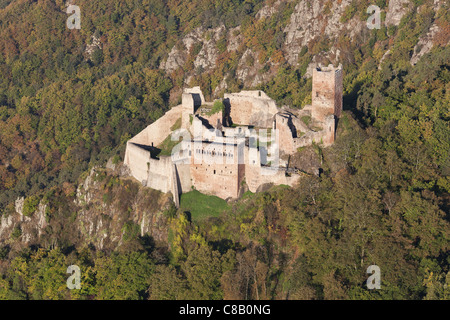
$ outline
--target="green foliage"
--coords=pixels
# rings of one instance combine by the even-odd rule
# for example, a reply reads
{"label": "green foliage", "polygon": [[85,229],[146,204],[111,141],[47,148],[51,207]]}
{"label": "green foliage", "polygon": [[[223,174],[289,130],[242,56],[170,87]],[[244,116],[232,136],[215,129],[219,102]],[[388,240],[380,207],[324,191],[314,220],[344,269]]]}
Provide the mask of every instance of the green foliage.
{"label": "green foliage", "polygon": [[311,117],[309,116],[305,116],[301,117],[301,119],[307,126],[309,125],[311,121]]}
{"label": "green foliage", "polygon": [[216,114],[220,112],[224,112],[225,108],[225,107],[222,101],[218,100],[214,102],[213,106],[209,112],[206,114],[209,116]]}
{"label": "green foliage", "polygon": [[23,215],[27,216],[31,216],[37,209],[40,199],[38,196],[33,196],[35,195],[28,197],[27,197],[24,202],[23,211]]}
{"label": "green foliage", "polygon": [[125,223],[122,229],[123,235],[123,240],[126,242],[137,238],[140,232],[140,227],[136,223],[129,221]]}
{"label": "green foliage", "polygon": [[97,298],[103,300],[141,300],[147,298],[147,290],[150,285],[151,278],[154,268],[154,264],[148,256],[144,253],[136,252],[125,254],[114,254],[110,257],[99,257],[94,261],[96,273]]}
{"label": "green foliage", "polygon": [[12,230],[11,234],[11,238],[14,240],[16,240],[20,238],[22,234],[22,231],[20,227],[16,227]]}
{"label": "green foliage", "polygon": [[[285,28],[298,1],[282,2],[271,17],[256,20],[255,15],[265,4],[273,5],[273,1],[252,0],[212,1],[113,1],[106,6],[102,1],[79,0],[77,4],[83,8],[83,28],[69,35],[64,27],[63,2],[0,1],[0,212],[6,216],[14,213],[14,200],[26,194],[23,214],[29,216],[36,211],[43,193],[48,225],[36,246],[19,251],[23,247],[21,226],[16,224],[11,233],[11,247],[1,249],[0,299],[383,299],[449,299],[449,227],[448,214],[450,133],[448,84],[450,77],[448,35],[448,4],[435,14],[430,1],[413,1],[413,7],[399,25],[366,32],[352,40],[344,33],[334,41],[319,35],[299,52],[297,65],[288,64],[285,56]],[[243,49],[251,48],[254,53],[245,64],[260,67],[260,73],[269,79],[259,87],[280,104],[300,108],[311,103],[311,79],[304,77],[312,60],[328,63],[327,53],[332,46],[340,51],[340,60],[344,66],[344,114],[338,123],[337,142],[330,148],[314,147],[323,169],[320,177],[304,177],[297,188],[278,187],[256,194],[247,191],[240,200],[229,202],[194,191],[182,195],[180,211],[173,206],[166,210],[160,223],[168,229],[169,239],[155,251],[141,239],[139,225],[129,219],[137,193],[150,209],[160,205],[157,191],[144,192],[129,181],[111,178],[101,172],[93,179],[104,188],[98,199],[120,211],[117,217],[126,221],[121,228],[123,244],[114,252],[83,249],[73,224],[79,210],[74,203],[75,185],[86,178],[86,170],[111,158],[116,165],[120,161],[126,141],[169,109],[171,93],[179,91],[194,68],[194,62],[203,45],[196,42],[189,53],[188,63],[172,75],[165,74],[158,68],[174,44],[184,50],[181,37],[198,27],[214,28],[223,24],[228,28],[240,26],[233,36],[241,36],[244,44],[235,52],[226,51],[228,39],[222,34],[216,42],[219,52],[215,68],[190,78],[210,96],[227,74],[228,91],[242,90],[244,85],[236,75]],[[434,22],[444,31],[435,35],[433,49],[414,66],[409,63],[417,40],[426,34]],[[369,292],[365,287],[366,267],[375,263],[382,269],[382,290]],[[341,23],[358,17],[365,22],[369,1],[352,1],[341,16]],[[76,263],[82,269],[82,289],[69,291],[66,287],[66,266]],[[95,32],[103,46],[88,57],[82,49]],[[161,146],[161,155],[169,155],[175,143],[168,137]],[[210,114],[223,110],[223,103],[215,102]],[[378,0],[374,3],[385,9],[387,1]],[[332,4],[329,0],[324,10],[330,12]],[[179,119],[171,129],[178,129],[181,123]],[[35,249],[39,247],[62,247],[58,249]],[[213,32],[204,35],[211,41]]]}

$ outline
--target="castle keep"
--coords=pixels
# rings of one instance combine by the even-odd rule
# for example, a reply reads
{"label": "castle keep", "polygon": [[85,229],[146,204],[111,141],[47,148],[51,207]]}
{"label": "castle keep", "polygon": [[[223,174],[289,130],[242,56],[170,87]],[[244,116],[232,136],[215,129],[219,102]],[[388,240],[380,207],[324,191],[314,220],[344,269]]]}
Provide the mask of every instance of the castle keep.
{"label": "castle keep", "polygon": [[[282,184],[293,186],[298,182],[301,176],[295,168],[289,168],[286,161],[281,160],[281,156],[295,154],[299,148],[316,143],[326,147],[334,143],[335,139],[336,123],[342,112],[343,78],[341,66],[335,68],[332,65],[314,70],[313,77],[312,103],[300,110],[285,107],[279,108],[274,100],[261,91],[243,91],[239,93],[225,94],[225,98],[207,103],[199,87],[185,89],[182,95],[182,104],[173,108],[163,116],[127,142],[124,163],[129,169],[131,175],[145,186],[173,194],[175,203],[179,206],[179,195],[190,191],[194,188],[203,193],[217,196],[224,199],[231,198],[238,198],[245,183],[250,191],[255,192],[265,184]],[[163,150],[169,145],[173,146],[173,150]]]}

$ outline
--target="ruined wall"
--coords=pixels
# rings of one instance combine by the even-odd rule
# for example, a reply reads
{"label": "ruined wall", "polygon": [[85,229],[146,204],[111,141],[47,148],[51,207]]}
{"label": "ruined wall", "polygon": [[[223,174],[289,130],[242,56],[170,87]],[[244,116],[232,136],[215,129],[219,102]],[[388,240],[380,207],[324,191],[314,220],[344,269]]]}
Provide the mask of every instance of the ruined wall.
{"label": "ruined wall", "polygon": [[261,161],[261,153],[255,148],[246,148],[244,152],[245,158],[245,180],[250,191],[255,193],[262,185],[271,183],[278,184],[282,184],[293,185],[294,181],[289,181],[285,175],[285,170],[276,168],[267,167],[263,167],[260,165]]}
{"label": "ruined wall", "polygon": [[237,147],[234,148],[233,156],[225,155],[223,147],[221,147],[217,144],[204,144],[202,145],[194,145],[193,153],[201,153],[202,159],[203,161],[199,164],[195,162],[194,155],[192,158],[190,174],[192,181],[192,185],[199,191],[206,194],[212,194],[224,199],[230,198],[237,198],[239,194],[239,185],[240,181],[239,177],[244,176],[240,172],[243,168],[239,163],[237,156]]}
{"label": "ruined wall", "polygon": [[241,93],[225,94],[224,99],[224,103],[230,110],[231,121],[235,124],[244,125],[251,125],[257,127],[264,127],[268,128],[272,126],[274,116],[278,111],[275,101],[271,99],[262,91],[242,91]]}
{"label": "ruined wall", "polygon": [[156,146],[162,143],[171,132],[171,128],[182,115],[182,105],[170,109],[164,116],[163,116],[153,123],[147,127],[137,135],[128,141],[138,144],[150,146],[152,145]]}
{"label": "ruined wall", "polygon": [[190,127],[191,123],[190,124],[191,119],[196,112],[196,110],[206,103],[205,99],[200,87],[195,87],[191,88],[184,88],[182,95],[182,128],[188,129]]}
{"label": "ruined wall", "polygon": [[[176,122],[181,117],[182,105],[171,109],[162,117],[153,123],[127,142],[124,160],[124,164],[127,165],[131,172],[131,175],[140,182],[147,182],[148,176],[148,163],[150,162],[151,156],[150,151],[145,149],[146,146],[156,146],[162,143],[171,132],[171,129]],[[157,190],[161,190],[158,187]]]}
{"label": "ruined wall", "polygon": [[134,143],[128,140],[127,144],[125,156],[124,160],[124,164],[127,165],[130,170],[132,176],[137,180],[142,183],[146,183],[148,176],[148,163],[150,162],[151,156],[150,151],[144,149],[138,146]]}
{"label": "ruined wall", "polygon": [[200,87],[198,86],[191,88],[185,88],[183,91],[184,94],[190,94],[193,96],[195,103],[196,106],[200,106],[204,104],[205,104],[205,99]]}
{"label": "ruined wall", "polygon": [[335,91],[335,111],[334,113],[337,118],[340,118],[342,113],[343,107],[343,73],[341,68],[337,70],[336,71],[336,75],[335,82],[336,80]]}
{"label": "ruined wall", "polygon": [[293,139],[295,151],[296,150],[301,147],[309,146],[313,143],[319,144],[324,147],[328,147],[334,143],[336,134],[335,126],[336,122],[334,114],[325,116],[323,122],[319,125],[321,125],[322,130],[316,131],[310,131],[298,138]]}
{"label": "ruined wall", "polygon": [[166,193],[172,191],[172,180],[173,182],[172,169],[173,163],[171,157],[162,157],[159,159],[151,159],[147,162],[149,163],[148,167],[147,182],[146,186],[159,191]]}
{"label": "ruined wall", "polygon": [[298,145],[298,141],[302,141],[301,137],[307,133],[311,131],[298,117],[288,112],[284,113],[280,113],[275,116],[275,125],[279,135],[279,145],[281,153],[291,154],[295,153],[300,146]]}
{"label": "ruined wall", "polygon": [[336,132],[335,128],[336,122],[334,115],[330,115],[325,118],[323,125],[323,130],[319,133],[319,137],[320,141],[322,141],[324,147],[327,147],[332,145],[335,141]]}
{"label": "ruined wall", "polygon": [[298,175],[286,176],[285,171],[286,170],[267,167],[263,167],[251,165],[246,165],[245,170],[245,179],[250,191],[254,193],[258,191],[259,188],[265,184],[269,184],[280,185],[280,184],[287,185],[292,187],[296,185],[299,181],[301,177]]}
{"label": "ruined wall", "polygon": [[208,121],[210,125],[215,127],[216,129],[219,122],[221,125],[223,121],[223,112],[221,111],[214,114],[208,115],[207,113],[203,113],[199,115],[201,117],[207,121]]}
{"label": "ruined wall", "polygon": [[294,143],[293,133],[291,129],[288,124],[289,118],[281,114],[277,114],[275,119],[276,123],[276,129],[278,130],[279,138],[279,147],[281,152],[284,153],[291,154],[295,152],[296,150]]}

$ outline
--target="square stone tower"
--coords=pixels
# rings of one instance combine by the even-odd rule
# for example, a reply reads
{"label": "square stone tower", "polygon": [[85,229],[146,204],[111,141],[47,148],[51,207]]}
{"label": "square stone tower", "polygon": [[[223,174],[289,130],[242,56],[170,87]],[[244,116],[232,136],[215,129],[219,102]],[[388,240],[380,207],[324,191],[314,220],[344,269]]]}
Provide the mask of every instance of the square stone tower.
{"label": "square stone tower", "polygon": [[343,104],[343,78],[342,65],[336,68],[331,64],[327,67],[318,67],[313,70],[312,103],[311,115],[313,119],[323,122],[327,115],[334,115],[338,119],[341,115]]}
{"label": "square stone tower", "polygon": [[194,115],[197,108],[201,107],[201,105],[205,103],[205,99],[201,90],[200,87],[194,87],[192,88],[185,88],[182,94],[182,128],[189,128],[190,124],[190,116]]}

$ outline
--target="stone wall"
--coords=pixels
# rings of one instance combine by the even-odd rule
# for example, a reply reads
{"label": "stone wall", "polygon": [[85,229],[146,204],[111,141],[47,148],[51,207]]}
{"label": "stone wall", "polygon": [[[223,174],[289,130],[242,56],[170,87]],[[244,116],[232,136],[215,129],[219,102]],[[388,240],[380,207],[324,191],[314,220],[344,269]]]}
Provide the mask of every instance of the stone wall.
{"label": "stone wall", "polygon": [[274,100],[270,99],[263,91],[243,91],[239,93],[225,94],[224,101],[226,108],[230,110],[231,121],[235,124],[244,125],[249,125],[257,127],[263,127],[270,128],[272,125],[274,115],[279,111]]}
{"label": "stone wall", "polygon": [[289,117],[281,114],[277,114],[276,117],[276,129],[278,130],[279,138],[279,144],[280,150],[282,153],[291,154],[295,152],[296,151],[294,143],[293,134],[293,133],[291,129],[288,124],[289,118]]}
{"label": "stone wall", "polygon": [[195,155],[192,156],[190,173],[192,181],[192,185],[199,191],[206,194],[212,194],[224,199],[231,198],[237,198],[239,194],[239,188],[241,180],[244,174],[242,171],[245,168],[239,164],[238,154],[239,150],[238,146],[234,146],[232,154],[227,152],[222,144],[209,143],[197,144],[193,143],[193,153],[201,155],[202,159],[201,163],[196,163]]}
{"label": "stone wall", "polygon": [[335,127],[336,121],[334,115],[328,115],[324,117],[324,120],[320,124],[322,130],[316,131],[309,131],[305,134],[300,137],[293,139],[294,149],[297,150],[298,148],[312,145],[314,143],[319,144],[323,147],[327,147],[333,144],[335,140],[335,131],[336,133]]}
{"label": "stone wall", "polygon": [[212,126],[216,128],[218,127],[218,123],[219,124],[221,125],[223,121],[223,112],[221,111],[217,112],[217,113],[209,115],[206,113],[199,114],[200,117],[207,121]]}
{"label": "stone wall", "polygon": [[128,141],[137,144],[149,146],[156,146],[162,143],[172,131],[171,128],[173,127],[177,120],[179,120],[182,114],[182,105],[175,107],[170,110],[163,116],[147,127],[137,135]]}
{"label": "stone wall", "polygon": [[249,164],[245,166],[245,177],[247,185],[250,191],[254,193],[257,192],[260,187],[266,184],[270,184],[279,185],[281,184],[286,185],[293,187],[298,183],[300,179],[299,175],[286,176],[285,170],[276,168],[264,167],[257,166]]}
{"label": "stone wall", "polygon": [[335,68],[331,65],[326,68],[316,68],[313,72],[312,99],[312,103],[311,114],[312,118],[319,121],[323,121],[325,117],[330,114],[334,114],[336,117],[340,117],[342,111],[343,97],[343,91],[342,87],[343,83],[343,77],[341,67]]}
{"label": "stone wall", "polygon": [[171,157],[162,157],[159,159],[151,159],[149,160],[147,180],[146,186],[160,191],[166,193],[172,191],[173,185],[172,186],[173,180],[172,171],[173,163]]}
{"label": "stone wall", "polygon": [[180,194],[185,193],[191,191],[192,184],[191,177],[191,173],[190,169],[191,167],[190,163],[186,163],[188,164],[176,164],[177,173],[178,177],[177,177],[179,185],[179,192]]}
{"label": "stone wall", "polygon": [[124,164],[129,168],[132,176],[141,183],[146,184],[148,177],[148,168],[151,157],[150,151],[143,148],[130,141],[127,144],[125,156],[124,160]]}

